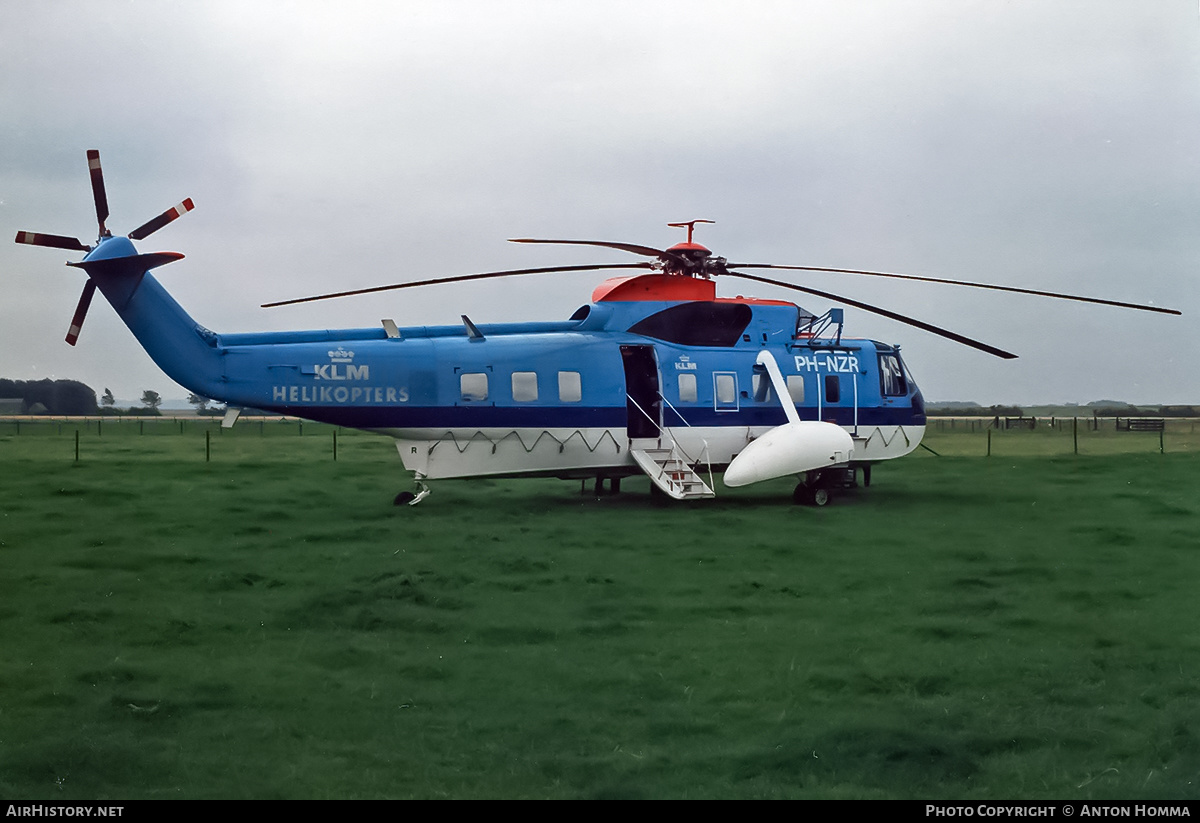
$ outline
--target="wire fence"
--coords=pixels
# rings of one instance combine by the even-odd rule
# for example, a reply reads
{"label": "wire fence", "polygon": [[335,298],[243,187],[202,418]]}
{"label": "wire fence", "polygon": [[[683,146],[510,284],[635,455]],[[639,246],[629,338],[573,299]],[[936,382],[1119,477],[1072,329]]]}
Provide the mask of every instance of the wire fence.
{"label": "wire fence", "polygon": [[[282,443],[267,446],[266,442],[290,440],[305,453],[335,461],[346,454],[347,436],[353,449],[379,443],[378,439],[363,432],[287,417],[241,417],[233,427],[223,427],[221,416],[122,416],[55,417],[47,416],[0,416],[0,445],[7,443],[15,447],[11,453],[48,450],[68,456],[76,462],[92,457],[103,460],[106,455],[135,453],[211,461],[220,456],[245,456],[252,453],[258,458],[286,459],[292,450]],[[230,445],[263,443],[262,447],[251,450],[222,448],[222,442]]]}
{"label": "wire fence", "polygon": [[[1200,453],[1200,435],[1197,431],[1198,418],[1132,418],[1114,418],[1080,417],[1022,418],[930,417],[926,425],[921,454],[980,457],[1162,453]],[[336,461],[341,437],[374,442],[376,435],[290,417],[241,417],[233,427],[222,428],[221,417],[180,416],[132,417],[98,417],[0,416],[0,442],[16,440],[30,443],[34,437],[74,441],[73,455],[86,453],[91,440],[124,442],[126,448],[148,448],[155,440],[181,440],[195,443],[194,452],[211,461],[215,446],[226,439],[322,439],[321,451]]]}
{"label": "wire fence", "polygon": [[932,417],[928,419],[923,445],[939,454],[962,456],[1002,456],[1097,455],[1158,452],[1163,453],[1194,453],[1200,451],[1200,435],[1197,431],[1198,418],[1053,417],[985,418],[966,418]]}
{"label": "wire fence", "polygon": [[241,416],[235,425],[229,428],[222,427],[222,416],[59,416],[29,415],[25,416],[0,416],[0,435],[59,435],[76,431],[88,436],[159,436],[180,435],[207,431],[224,436],[286,436],[325,435],[341,427],[289,417],[269,416]]}

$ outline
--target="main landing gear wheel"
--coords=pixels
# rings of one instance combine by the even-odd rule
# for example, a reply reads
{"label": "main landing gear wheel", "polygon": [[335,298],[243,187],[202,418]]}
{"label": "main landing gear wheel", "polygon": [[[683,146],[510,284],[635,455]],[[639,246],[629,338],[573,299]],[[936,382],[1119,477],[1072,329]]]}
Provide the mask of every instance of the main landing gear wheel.
{"label": "main landing gear wheel", "polygon": [[812,486],[802,482],[795,487],[793,494],[793,499],[796,504],[801,505],[810,505],[820,507],[826,506],[830,502],[831,498],[830,489],[819,486]]}
{"label": "main landing gear wheel", "polygon": [[430,494],[431,489],[418,479],[416,492],[400,492],[394,499],[394,506],[400,506],[407,505],[414,506]]}

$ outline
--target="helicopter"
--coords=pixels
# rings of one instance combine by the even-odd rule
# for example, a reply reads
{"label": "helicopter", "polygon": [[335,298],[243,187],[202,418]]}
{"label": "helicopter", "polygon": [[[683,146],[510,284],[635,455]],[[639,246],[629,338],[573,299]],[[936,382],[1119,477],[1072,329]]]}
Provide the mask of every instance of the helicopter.
{"label": "helicopter", "polygon": [[401,327],[389,318],[372,328],[219,334],[196,323],[150,272],[184,257],[178,252],[138,253],[132,241],[141,241],[194,208],[189,198],[123,236],[112,235],[99,151],[86,152],[99,231],[94,245],[63,235],[18,231],[16,243],[86,252],[83,260],[67,263],[88,275],[65,341],[75,346],[94,294],[99,290],[157,365],[182,387],[227,405],[223,426],[233,426],[242,409],[257,409],[391,436],[415,487],[396,496],[395,505],[415,505],[430,494],[429,480],[483,477],[559,477],[618,492],[621,479],[646,474],[652,491],[680,501],[715,497],[717,472],[728,488],[795,476],[794,501],[823,507],[837,489],[869,484],[873,465],[910,454],[920,446],[926,423],[925,402],[896,345],[843,335],[844,309],[834,308],[819,316],[783,299],[716,296],[716,278],[735,278],[791,290],[884,316],[1004,359],[1015,354],[891,310],[798,284],[750,273],[745,269],[835,272],[990,289],[1176,315],[1177,310],[1053,292],[889,272],[758,263],[732,263],[693,240],[699,219],[667,225],[686,230],[687,240],[664,249],[625,242],[515,238],[514,243],[601,247],[646,258],[625,263],[540,267],[435,278],[278,301],[264,308],[400,289],[559,272],[633,270],[604,280],[567,320],[478,324],[465,315],[454,325]]}

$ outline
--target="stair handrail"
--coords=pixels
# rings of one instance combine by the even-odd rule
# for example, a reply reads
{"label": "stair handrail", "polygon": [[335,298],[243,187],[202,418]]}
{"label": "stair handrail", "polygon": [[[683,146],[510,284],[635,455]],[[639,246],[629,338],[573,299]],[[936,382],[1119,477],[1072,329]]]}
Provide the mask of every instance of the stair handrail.
{"label": "stair handrail", "polygon": [[[689,463],[693,462],[688,452],[681,447],[676,440],[668,427],[662,425],[648,414],[637,401],[627,392],[627,398],[644,416],[658,427],[660,433],[665,432],[672,445],[673,449],[679,451],[686,459]],[[666,471],[665,466],[660,466],[659,477],[662,477]],[[673,478],[669,478],[672,485],[676,485],[677,481]]]}
{"label": "stair handrail", "polygon": [[[703,445],[702,457],[707,467],[710,488],[715,488],[713,478],[711,462],[711,456],[707,439],[702,437],[701,441]],[[660,398],[685,424],[688,428],[694,428],[690,423],[678,409],[676,409],[660,390],[658,393]],[[678,445],[670,431],[670,427],[663,426],[662,428],[667,429],[673,443]],[[693,459],[680,447],[680,450],[690,462]],[[694,461],[695,464],[700,461]]]}
{"label": "stair handrail", "polygon": [[[675,438],[670,427],[660,424],[651,417],[627,391],[627,399],[652,422],[656,424],[661,432],[665,432],[672,445],[685,459],[686,464],[690,469],[701,461],[691,457],[690,453],[681,446]],[[704,446],[702,453],[708,472],[709,482],[708,486],[710,490],[714,487],[714,483],[708,441],[704,438],[700,438]],[[680,418],[688,427],[692,426],[659,391],[659,396]],[[660,468],[660,477],[666,469]],[[673,477],[671,483],[675,483]]]}

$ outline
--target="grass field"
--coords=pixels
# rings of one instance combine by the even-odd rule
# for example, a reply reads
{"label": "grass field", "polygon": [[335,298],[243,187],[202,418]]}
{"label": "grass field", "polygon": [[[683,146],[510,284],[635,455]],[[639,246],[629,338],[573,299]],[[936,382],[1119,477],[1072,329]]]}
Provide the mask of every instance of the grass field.
{"label": "grass field", "polygon": [[983,433],[930,430],[928,451],[876,469],[872,484],[819,509],[793,506],[790,481],[725,491],[716,500],[684,505],[649,497],[647,481],[627,480],[620,495],[597,498],[565,480],[441,482],[419,507],[392,507],[391,496],[410,486],[389,440],[340,432],[336,463],[328,427],[243,423],[222,435],[211,429],[208,463],[202,424],[160,422],[84,429],[77,463],[72,423],[0,429],[0,797],[49,799],[394,797],[905,798],[1200,798],[1200,626],[1195,618],[1200,561],[1200,465],[1191,431],[1169,429],[1160,455],[1157,434],[1082,433],[1075,457],[1070,432],[996,432],[987,460]]}

